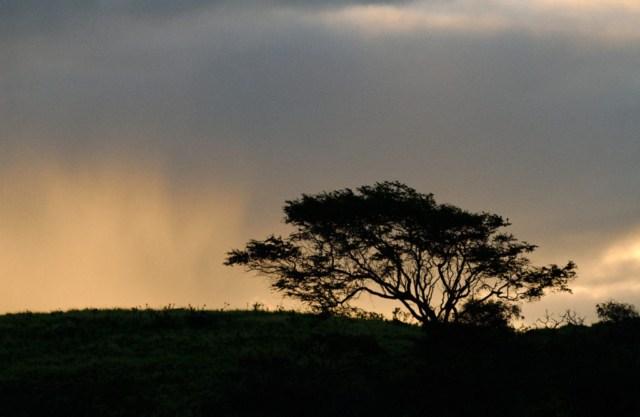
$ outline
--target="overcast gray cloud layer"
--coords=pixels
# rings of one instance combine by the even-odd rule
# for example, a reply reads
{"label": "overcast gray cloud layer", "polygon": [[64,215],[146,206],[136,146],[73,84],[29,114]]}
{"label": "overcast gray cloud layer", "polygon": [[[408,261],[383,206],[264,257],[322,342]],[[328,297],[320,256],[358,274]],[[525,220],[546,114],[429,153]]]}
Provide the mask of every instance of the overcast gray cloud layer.
{"label": "overcast gray cloud layer", "polygon": [[[327,2],[233,2],[193,0],[174,7],[175,2],[49,2],[0,2],[3,32],[0,36],[0,141],[6,159],[25,149],[69,162],[125,153],[141,159],[157,157],[166,161],[169,178],[178,184],[208,181],[249,190],[247,223],[267,226],[279,220],[281,203],[300,194],[396,179],[467,209],[494,211],[511,218],[518,233],[539,245],[545,262],[579,261],[587,253],[598,254],[639,225],[640,203],[640,34],[628,23],[640,14],[634,3],[618,0],[605,7],[594,1],[509,1],[405,2],[336,1],[326,8]],[[635,267],[633,258],[616,279],[630,281]],[[603,283],[608,277],[581,270],[590,281]]]}

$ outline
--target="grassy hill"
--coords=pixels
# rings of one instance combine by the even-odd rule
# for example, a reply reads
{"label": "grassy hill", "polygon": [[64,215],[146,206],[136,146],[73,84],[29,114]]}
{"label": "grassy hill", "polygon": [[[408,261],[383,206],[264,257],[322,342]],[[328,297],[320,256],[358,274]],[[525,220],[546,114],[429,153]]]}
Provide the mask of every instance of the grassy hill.
{"label": "grassy hill", "polygon": [[609,415],[639,416],[640,328],[637,322],[616,326],[596,325],[514,333],[446,326],[426,329],[397,322],[327,317],[290,312],[240,311],[204,311],[168,308],[162,309],[98,310],[0,315],[0,416],[116,416],[321,416],[459,416],[466,415],[577,416],[601,415],[603,407]]}

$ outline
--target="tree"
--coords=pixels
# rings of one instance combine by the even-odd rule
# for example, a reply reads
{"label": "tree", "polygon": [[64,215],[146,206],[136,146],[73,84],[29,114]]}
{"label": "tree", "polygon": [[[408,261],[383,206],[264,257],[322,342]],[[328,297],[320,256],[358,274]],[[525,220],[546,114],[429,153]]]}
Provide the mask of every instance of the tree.
{"label": "tree", "polygon": [[611,299],[604,303],[596,305],[596,311],[598,316],[603,322],[610,323],[618,323],[640,318],[640,315],[635,306],[627,303],[622,303]]}
{"label": "tree", "polygon": [[349,189],[310,195],[286,202],[284,222],[297,228],[288,238],[271,236],[263,241],[251,240],[243,250],[233,250],[227,254],[226,265],[239,265],[270,279],[272,288],[308,304],[319,311],[331,312],[350,307],[350,303],[364,293],[387,299],[398,300],[420,322],[456,322],[469,315],[460,314],[462,303],[472,299],[477,303],[486,303],[492,300],[513,303],[540,299],[548,291],[572,292],[567,285],[574,279],[576,266],[572,261],[562,268],[555,265],[534,268],[524,255],[533,251],[537,246],[516,240],[511,234],[498,232],[511,223],[497,215],[486,213],[471,213],[449,204],[436,204],[432,194],[422,194],[400,182],[385,182],[359,188],[355,192]]}

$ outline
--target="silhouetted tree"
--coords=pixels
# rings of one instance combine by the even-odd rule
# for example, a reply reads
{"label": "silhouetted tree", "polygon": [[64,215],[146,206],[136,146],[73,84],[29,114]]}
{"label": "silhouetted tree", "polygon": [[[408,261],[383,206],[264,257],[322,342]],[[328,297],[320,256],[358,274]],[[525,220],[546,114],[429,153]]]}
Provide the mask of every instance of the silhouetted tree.
{"label": "silhouetted tree", "polygon": [[611,299],[604,303],[596,305],[596,311],[598,316],[603,322],[614,323],[618,323],[632,319],[636,319],[640,318],[640,315],[635,306],[627,303],[622,303]]}
{"label": "silhouetted tree", "polygon": [[478,305],[498,307],[504,317],[514,311],[505,308],[506,304],[491,304],[490,300],[500,300],[504,303],[538,300],[547,290],[569,292],[568,283],[574,279],[576,266],[572,261],[562,268],[555,265],[535,268],[524,255],[533,251],[537,246],[516,240],[511,234],[497,232],[511,223],[497,215],[486,213],[471,213],[449,204],[436,204],[432,194],[422,194],[399,182],[386,182],[358,188],[356,193],[350,189],[303,196],[299,199],[285,202],[285,223],[293,225],[297,229],[286,238],[271,236],[263,241],[251,240],[244,250],[233,250],[227,254],[226,265],[240,265],[271,279],[273,289],[304,302],[321,311],[330,312],[349,307],[349,303],[363,293],[401,302],[416,319],[424,323],[429,321],[454,322],[471,315],[461,315],[461,302],[472,298]]}

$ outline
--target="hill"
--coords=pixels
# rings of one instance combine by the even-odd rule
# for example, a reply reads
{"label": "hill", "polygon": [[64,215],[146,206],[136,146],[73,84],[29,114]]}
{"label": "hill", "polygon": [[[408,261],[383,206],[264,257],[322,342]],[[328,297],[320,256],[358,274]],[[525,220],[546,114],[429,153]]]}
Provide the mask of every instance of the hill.
{"label": "hill", "polygon": [[0,315],[0,416],[80,415],[103,416],[311,416],[328,415],[351,416],[460,416],[465,415],[578,416],[600,415],[603,407],[612,415],[640,416],[640,403],[637,398],[640,369],[640,327],[637,322],[616,326],[601,325],[532,330],[525,332],[496,332],[473,327],[438,326],[424,329],[398,322],[318,316],[293,312],[236,311],[208,311],[167,307],[163,309],[98,310]]}

